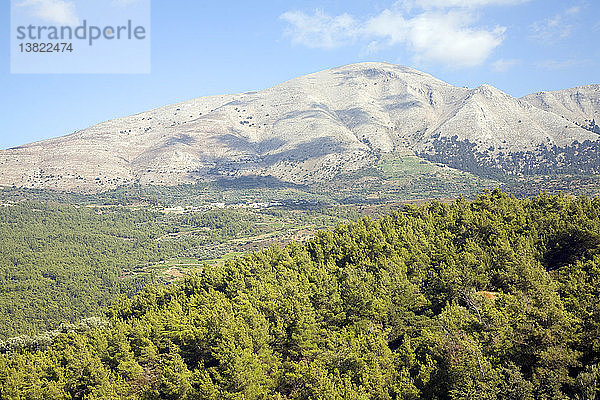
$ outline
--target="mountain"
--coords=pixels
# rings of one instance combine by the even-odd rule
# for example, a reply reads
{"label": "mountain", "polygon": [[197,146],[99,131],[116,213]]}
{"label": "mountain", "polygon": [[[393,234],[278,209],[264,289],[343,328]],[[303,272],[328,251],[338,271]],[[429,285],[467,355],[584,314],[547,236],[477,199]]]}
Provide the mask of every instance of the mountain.
{"label": "mountain", "polygon": [[426,160],[483,176],[561,173],[600,173],[598,114],[600,98],[598,85],[558,92],[540,93],[519,99],[512,97],[489,85],[472,89],[456,87],[414,69],[385,63],[360,63],[327,70],[294,79],[263,91],[201,98],[102,123],[69,135],[0,151],[0,185],[88,192],[97,192],[135,183],[141,184],[170,185],[247,176],[270,176],[284,182],[307,184],[330,181],[342,174],[360,171],[378,164],[383,155],[415,155]]}
{"label": "mountain", "polygon": [[529,95],[524,97],[523,100],[543,110],[552,112],[561,116],[585,128],[600,134],[600,128],[597,123],[600,123],[600,84],[583,86],[565,90],[549,92],[542,92]]}

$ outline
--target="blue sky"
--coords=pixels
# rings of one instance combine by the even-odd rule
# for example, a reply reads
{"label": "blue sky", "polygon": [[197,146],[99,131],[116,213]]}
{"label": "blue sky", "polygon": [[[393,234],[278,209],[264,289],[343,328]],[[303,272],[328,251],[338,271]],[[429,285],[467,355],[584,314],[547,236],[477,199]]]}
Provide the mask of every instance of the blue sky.
{"label": "blue sky", "polygon": [[[5,28],[0,38],[1,55],[0,81],[3,124],[0,133],[0,149],[70,133],[102,121],[201,96],[263,89],[297,76],[341,65],[364,61],[385,61],[414,67],[457,86],[475,87],[483,83],[491,84],[512,95],[519,96],[542,90],[553,90],[600,82],[600,2],[593,0],[487,0],[317,1],[272,0],[206,2],[175,0],[153,0],[152,5],[151,43],[152,59],[151,74],[10,74],[10,2],[4,2],[0,11]],[[92,0],[16,0],[37,8],[50,23],[80,15],[83,2]],[[127,4],[137,0],[93,0],[99,2],[122,2],[126,14]]]}

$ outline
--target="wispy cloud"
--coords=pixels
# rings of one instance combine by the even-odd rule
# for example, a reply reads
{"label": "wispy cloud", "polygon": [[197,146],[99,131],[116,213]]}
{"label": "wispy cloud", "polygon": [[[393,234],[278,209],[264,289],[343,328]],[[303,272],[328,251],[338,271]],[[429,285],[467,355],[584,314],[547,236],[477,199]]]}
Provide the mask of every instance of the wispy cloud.
{"label": "wispy cloud", "polygon": [[133,4],[141,2],[141,0],[111,0],[111,5],[114,7],[126,7]]}
{"label": "wispy cloud", "polygon": [[562,70],[571,68],[576,67],[584,66],[590,63],[592,61],[585,59],[578,59],[572,58],[574,59],[556,60],[546,60],[536,63],[536,67],[543,69],[550,70]]}
{"label": "wispy cloud", "polygon": [[63,0],[25,0],[15,5],[19,7],[27,8],[31,15],[35,17],[51,23],[62,25],[77,25],[79,22],[74,2]]}
{"label": "wispy cloud", "polygon": [[565,12],[566,15],[572,15],[579,14],[580,10],[581,12],[581,7],[579,6],[574,6],[572,7],[567,9]]}
{"label": "wispy cloud", "polygon": [[552,44],[561,39],[571,36],[573,27],[571,18],[580,13],[581,7],[577,6],[569,8],[558,14],[550,18],[534,22],[531,26],[532,36],[534,38],[545,44]]}
{"label": "wispy cloud", "polygon": [[475,8],[489,6],[503,6],[523,4],[528,2],[531,0],[404,0],[397,3],[403,7],[409,9],[415,8],[430,9],[464,8]]}
{"label": "wispy cloud", "polygon": [[407,49],[413,56],[416,63],[436,62],[455,67],[470,67],[481,65],[503,41],[506,28],[499,26],[490,28],[476,26],[477,18],[472,8],[494,5],[511,5],[523,3],[529,0],[443,0],[405,0],[369,19],[359,19],[349,14],[329,15],[320,9],[310,14],[300,11],[290,11],[281,15],[281,19],[288,23],[286,34],[292,42],[314,48],[330,49],[361,41],[365,49],[363,52],[376,52],[386,48],[401,46]]}
{"label": "wispy cloud", "polygon": [[321,48],[328,49],[338,47],[347,43],[353,39],[359,34],[360,28],[358,22],[351,16],[347,14],[343,14],[338,16],[330,16],[326,14],[321,10],[316,10],[312,16],[298,11],[292,11],[282,14],[280,18],[289,23],[289,27],[286,32],[293,42],[299,44],[312,48]]}
{"label": "wispy cloud", "polygon": [[520,63],[520,60],[514,59],[499,59],[497,60],[491,64],[494,71],[502,73],[506,72],[512,68],[516,65]]}

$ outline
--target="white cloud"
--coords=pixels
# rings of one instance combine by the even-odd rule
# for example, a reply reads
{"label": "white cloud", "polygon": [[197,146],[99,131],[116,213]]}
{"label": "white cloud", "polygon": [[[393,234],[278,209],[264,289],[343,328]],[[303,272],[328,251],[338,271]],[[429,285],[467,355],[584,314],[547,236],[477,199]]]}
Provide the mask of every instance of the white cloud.
{"label": "white cloud", "polygon": [[463,12],[449,12],[444,14],[435,12],[428,12],[422,13],[412,18],[405,19],[401,14],[386,10],[378,16],[366,22],[366,32],[374,36],[388,41],[389,45],[404,44],[412,52],[417,63],[428,62],[439,62],[456,67],[472,67],[482,64],[494,49],[502,43],[505,28],[499,27],[492,30],[479,29],[469,26],[473,19],[470,14]]}
{"label": "white cloud", "polygon": [[24,7],[28,9],[32,16],[53,23],[61,25],[76,25],[79,23],[79,19],[76,13],[75,5],[72,1],[60,0],[25,0],[17,4],[17,7]]}
{"label": "white cloud", "polygon": [[362,22],[347,14],[332,17],[319,10],[312,15],[297,11],[284,13],[281,18],[291,25],[285,33],[291,37],[292,42],[302,44],[308,47],[333,48],[345,45],[356,40],[369,41],[366,52],[374,52],[386,47],[403,46],[413,54],[416,63],[438,62],[455,67],[472,67],[482,64],[503,40],[505,28],[501,27],[490,29],[477,28],[472,26],[476,19],[466,10],[451,10],[443,13],[438,11],[424,11],[414,16],[406,17],[399,11],[385,10],[376,16]]}
{"label": "white cloud", "polygon": [[359,29],[357,21],[351,16],[347,14],[343,14],[338,16],[329,16],[320,10],[316,10],[314,15],[308,15],[302,12],[297,11],[293,12],[286,12],[279,17],[287,22],[291,25],[285,33],[292,38],[292,42],[304,45],[311,48],[322,48],[329,49],[343,45],[357,36]]}
{"label": "white cloud", "polygon": [[502,72],[500,73],[506,72],[516,65],[521,61],[514,59],[499,59],[497,60],[490,65],[492,65],[492,69],[496,72]]}

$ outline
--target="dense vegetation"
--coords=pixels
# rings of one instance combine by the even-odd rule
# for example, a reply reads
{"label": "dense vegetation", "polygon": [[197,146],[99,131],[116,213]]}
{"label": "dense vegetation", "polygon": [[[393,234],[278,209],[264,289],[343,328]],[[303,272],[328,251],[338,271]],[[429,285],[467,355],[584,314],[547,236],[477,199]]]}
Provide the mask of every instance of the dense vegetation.
{"label": "dense vegetation", "polygon": [[54,328],[62,321],[73,321],[96,313],[121,295],[133,295],[151,281],[150,274],[136,274],[129,277],[123,274],[123,270],[142,263],[149,262],[183,250],[191,242],[159,241],[155,239],[174,230],[173,224],[161,214],[144,211],[131,211],[119,208],[107,210],[39,203],[23,203],[0,208],[0,339],[10,335]]}
{"label": "dense vegetation", "polygon": [[56,328],[63,322],[74,322],[82,318],[98,315],[108,304],[122,295],[131,296],[151,282],[159,283],[165,276],[161,273],[175,265],[180,269],[185,269],[177,258],[169,264],[173,257],[192,257],[196,265],[203,260],[214,259],[233,251],[244,251],[257,248],[264,243],[251,239],[268,236],[265,240],[283,242],[287,232],[306,227],[314,230],[334,225],[348,213],[336,212],[332,214],[329,210],[302,211],[292,210],[202,209],[187,213],[168,213],[161,209],[148,207],[86,206],[32,202],[6,203],[0,210],[0,339],[21,334],[30,334]]}
{"label": "dense vegetation", "polygon": [[204,270],[170,286],[149,286],[136,296],[113,304],[102,319],[87,320],[38,337],[12,339],[3,344],[0,359],[0,398],[5,399],[370,399],[596,399],[600,394],[600,224],[600,199],[543,196],[521,201],[494,190],[471,202],[461,198],[452,204],[430,203],[420,207],[410,206],[376,221],[365,219],[322,232],[305,244],[291,243],[284,248],[272,247]]}
{"label": "dense vegetation", "polygon": [[555,145],[539,144],[533,151],[521,151],[511,152],[504,148],[496,148],[492,147],[483,151],[477,151],[477,144],[468,140],[460,140],[456,134],[450,138],[436,138],[430,151],[419,153],[421,157],[436,163],[441,163],[460,170],[469,172],[479,176],[485,176],[503,181],[509,176],[525,175],[529,176],[542,175],[540,176],[569,174],[574,175],[600,175],[600,140],[587,140],[580,142],[576,141],[567,146],[561,147]]}

